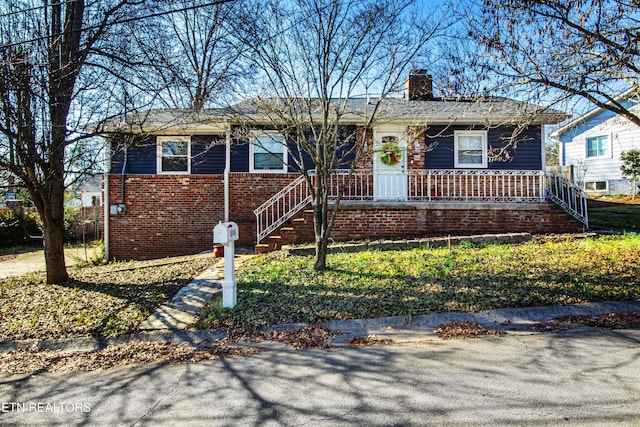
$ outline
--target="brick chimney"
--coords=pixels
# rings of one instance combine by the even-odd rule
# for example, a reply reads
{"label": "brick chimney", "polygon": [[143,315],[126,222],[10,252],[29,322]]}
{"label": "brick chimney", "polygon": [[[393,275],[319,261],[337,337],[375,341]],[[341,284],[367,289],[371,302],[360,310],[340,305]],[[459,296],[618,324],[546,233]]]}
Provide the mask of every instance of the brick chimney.
{"label": "brick chimney", "polygon": [[426,70],[421,69],[419,70],[411,70],[405,84],[405,97],[410,100],[428,100],[433,99],[433,85],[432,76],[428,74]]}

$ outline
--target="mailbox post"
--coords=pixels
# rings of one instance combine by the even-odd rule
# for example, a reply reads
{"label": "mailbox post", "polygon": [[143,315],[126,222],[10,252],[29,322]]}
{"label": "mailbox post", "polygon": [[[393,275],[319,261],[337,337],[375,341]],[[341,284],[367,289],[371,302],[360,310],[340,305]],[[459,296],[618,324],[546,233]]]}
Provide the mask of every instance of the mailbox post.
{"label": "mailbox post", "polygon": [[235,250],[235,246],[234,242],[239,239],[237,223],[231,222],[220,223],[213,228],[213,244],[222,244],[224,247],[224,279],[222,283],[223,299],[223,308],[231,308],[235,307],[237,298],[236,286],[237,282],[235,276],[234,260]]}

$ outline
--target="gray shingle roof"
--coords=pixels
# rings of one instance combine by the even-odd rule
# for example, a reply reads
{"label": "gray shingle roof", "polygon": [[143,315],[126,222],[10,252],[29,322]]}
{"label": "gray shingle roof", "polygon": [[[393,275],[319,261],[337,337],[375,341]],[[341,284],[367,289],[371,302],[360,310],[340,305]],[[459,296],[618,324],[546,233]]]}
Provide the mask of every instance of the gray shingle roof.
{"label": "gray shingle roof", "polygon": [[[558,111],[511,99],[494,97],[495,98],[408,100],[399,98],[371,99],[362,98],[338,99],[331,100],[332,108],[341,114],[340,122],[346,124],[361,124],[376,110],[376,123],[421,124],[505,124],[522,123],[543,124],[558,123],[566,119],[567,115]],[[149,132],[158,134],[167,133],[212,133],[223,132],[225,123],[239,123],[268,124],[288,117],[289,111],[293,111],[303,117],[316,119],[320,117],[319,99],[296,99],[292,100],[255,98],[224,108],[210,109],[196,112],[188,109],[157,109],[114,118],[103,126],[105,133],[117,131],[135,133]]]}
{"label": "gray shingle roof", "polygon": [[[532,104],[505,98],[495,98],[461,99],[410,100],[398,98],[373,99],[357,98],[332,100],[333,107],[343,113],[342,122],[361,122],[377,108],[376,116],[378,121],[401,122],[449,123],[454,122],[458,123],[509,122],[532,121],[536,123],[557,123],[566,119],[567,115],[557,110],[547,109]],[[318,107],[319,100],[309,100],[253,99],[228,107],[229,115],[235,117],[249,117],[258,122],[261,118],[272,117],[287,108],[302,114],[321,111]]]}

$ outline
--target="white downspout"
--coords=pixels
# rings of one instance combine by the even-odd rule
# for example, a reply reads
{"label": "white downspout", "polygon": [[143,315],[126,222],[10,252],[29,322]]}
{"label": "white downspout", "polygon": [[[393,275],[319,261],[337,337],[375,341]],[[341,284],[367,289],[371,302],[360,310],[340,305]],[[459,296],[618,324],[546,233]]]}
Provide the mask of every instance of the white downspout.
{"label": "white downspout", "polygon": [[104,231],[103,235],[104,251],[104,260],[106,263],[110,259],[109,252],[109,237],[110,233],[109,226],[109,218],[110,212],[109,203],[110,205],[109,196],[109,174],[107,170],[104,175],[104,180],[103,189],[104,193],[103,200],[103,215]]}
{"label": "white downspout", "polygon": [[227,120],[228,119],[224,118],[225,132],[225,141],[226,151],[224,175],[224,222],[229,222],[229,212],[230,208],[229,201],[229,178],[230,174],[231,152],[231,140],[230,129],[227,124]]}

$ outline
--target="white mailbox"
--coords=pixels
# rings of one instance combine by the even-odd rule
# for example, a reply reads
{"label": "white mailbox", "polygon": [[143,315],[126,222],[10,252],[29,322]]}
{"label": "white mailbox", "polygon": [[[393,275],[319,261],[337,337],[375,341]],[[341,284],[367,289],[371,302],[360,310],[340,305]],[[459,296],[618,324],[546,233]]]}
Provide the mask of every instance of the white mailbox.
{"label": "white mailbox", "polygon": [[224,279],[222,283],[223,308],[232,308],[236,306],[237,297],[235,271],[234,265],[235,247],[234,243],[239,237],[238,227],[236,223],[232,222],[220,223],[213,228],[213,240],[214,244],[222,244],[224,247]]}
{"label": "white mailbox", "polygon": [[222,222],[214,227],[213,234],[213,242],[216,244],[226,244],[238,240],[239,235],[238,231],[238,227],[236,223],[232,222],[221,223]]}

